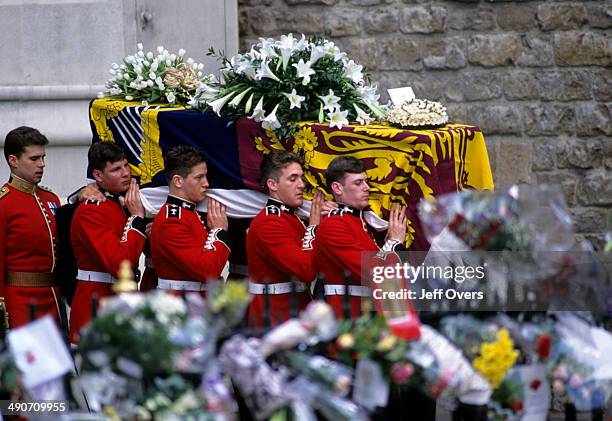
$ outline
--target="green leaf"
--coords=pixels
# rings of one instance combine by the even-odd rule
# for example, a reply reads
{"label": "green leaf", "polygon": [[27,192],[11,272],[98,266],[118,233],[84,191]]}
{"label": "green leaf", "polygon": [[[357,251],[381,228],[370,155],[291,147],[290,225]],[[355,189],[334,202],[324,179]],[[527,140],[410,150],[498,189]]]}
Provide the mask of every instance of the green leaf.
{"label": "green leaf", "polygon": [[251,94],[248,99],[245,106],[245,110],[244,111],[245,115],[249,113],[251,109],[254,93],[251,93]]}

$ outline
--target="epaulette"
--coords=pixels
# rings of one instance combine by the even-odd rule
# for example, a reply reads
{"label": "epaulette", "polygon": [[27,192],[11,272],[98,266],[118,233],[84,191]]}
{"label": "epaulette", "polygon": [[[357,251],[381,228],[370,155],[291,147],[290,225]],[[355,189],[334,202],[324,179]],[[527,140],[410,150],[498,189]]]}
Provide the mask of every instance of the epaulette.
{"label": "epaulette", "polygon": [[181,218],[181,207],[177,205],[171,204],[170,203],[167,207],[166,216],[168,218]]}
{"label": "epaulette", "polygon": [[342,216],[347,212],[343,209],[339,208],[335,209],[334,209],[329,212],[329,216]]}
{"label": "epaulette", "polygon": [[7,187],[5,186],[0,189],[0,198],[4,197],[6,195],[10,192],[10,189]]}
{"label": "epaulette", "polygon": [[102,202],[101,201],[94,199],[89,199],[84,202],[86,204],[94,205],[98,205]]}
{"label": "epaulette", "polygon": [[268,205],[270,206],[266,206],[265,210],[265,214],[268,215],[275,215],[280,217],[281,213],[281,211],[279,207],[272,205]]}
{"label": "epaulette", "polygon": [[51,188],[45,186],[39,185],[38,184],[38,188],[39,188],[45,191],[49,192],[53,193],[52,192]]}

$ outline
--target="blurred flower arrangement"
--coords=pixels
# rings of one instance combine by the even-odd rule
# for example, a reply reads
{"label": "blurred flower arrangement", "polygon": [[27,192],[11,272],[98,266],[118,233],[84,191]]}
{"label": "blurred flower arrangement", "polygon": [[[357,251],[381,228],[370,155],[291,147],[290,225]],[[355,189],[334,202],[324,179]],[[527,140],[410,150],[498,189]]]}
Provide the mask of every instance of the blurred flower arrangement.
{"label": "blurred flower arrangement", "polygon": [[198,88],[205,83],[209,83],[212,79],[211,75],[202,74],[203,64],[197,63],[191,58],[184,60],[185,50],[181,49],[176,53],[171,53],[161,45],[157,47],[156,53],[143,51],[143,46],[140,42],[137,46],[137,52],[124,58],[121,64],[113,63],[109,71],[112,77],[105,83],[106,91],[98,93],[98,97],[108,96],[129,101],[140,101],[144,104],[156,102],[166,103],[170,105],[186,105],[192,100]]}
{"label": "blurred flower arrangement", "polygon": [[209,55],[217,57],[224,66],[221,71],[222,79],[219,83],[211,81],[200,87],[192,106],[197,106],[223,116],[238,117],[246,115],[262,124],[263,128],[277,131],[281,137],[286,138],[296,130],[295,123],[306,120],[319,120],[339,129],[353,121],[364,124],[383,117],[384,113],[378,102],[376,87],[368,84],[362,66],[349,59],[334,43],[320,37],[298,38],[289,33],[277,39],[263,38],[246,53],[227,58],[211,49]]}
{"label": "blurred flower arrangement", "polygon": [[353,321],[345,321],[341,324],[340,333],[336,341],[336,359],[348,365],[352,365],[356,361],[369,359],[380,365],[383,374],[392,386],[397,388],[408,386],[417,387],[426,394],[436,398],[446,389],[454,374],[442,368],[435,355],[422,341],[405,341],[392,334],[383,316],[378,315],[373,317],[363,316]]}
{"label": "blurred flower arrangement", "polygon": [[105,302],[102,309],[82,335],[77,350],[80,367],[79,383],[87,395],[90,408],[116,414],[122,419],[141,419],[183,417],[196,414],[225,414],[234,410],[234,401],[218,367],[216,356],[216,341],[240,318],[247,306],[249,297],[244,284],[231,282],[226,285],[213,283],[207,303],[197,294],[187,294],[186,301],[161,291],[154,291],[148,294],[121,294]]}
{"label": "blurred flower arrangement", "polygon": [[390,106],[385,115],[385,120],[394,125],[404,128],[431,128],[444,126],[448,121],[448,116],[445,108],[441,103],[424,99],[416,99],[416,98],[398,105]]}

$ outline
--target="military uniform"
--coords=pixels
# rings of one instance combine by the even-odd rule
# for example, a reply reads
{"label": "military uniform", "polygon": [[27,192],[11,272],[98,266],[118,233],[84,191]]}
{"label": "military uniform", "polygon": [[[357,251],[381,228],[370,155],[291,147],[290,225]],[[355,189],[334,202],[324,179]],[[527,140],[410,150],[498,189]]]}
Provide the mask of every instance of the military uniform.
{"label": "military uniform", "polygon": [[153,221],[151,237],[151,252],[153,261],[158,277],[158,288],[170,291],[202,291],[205,296],[206,280],[218,280],[230,254],[230,249],[227,243],[227,231],[220,229],[207,230],[203,220],[197,211],[194,203],[170,195]]}
{"label": "military uniform", "polygon": [[255,295],[249,307],[249,322],[258,326],[263,325],[264,305],[264,288],[268,290],[270,306],[270,319],[272,324],[278,324],[288,319],[290,312],[290,301],[289,296],[292,287],[289,281],[294,277],[301,281],[296,286],[299,310],[304,308],[311,299],[309,285],[315,279],[316,273],[313,248],[316,226],[305,227],[304,223],[295,215],[295,210],[279,201],[270,198],[266,206],[253,220],[247,233],[246,244],[249,273],[252,280],[248,290]]}
{"label": "military uniform", "polygon": [[104,202],[89,200],[79,205],[73,218],[71,229],[71,242],[78,269],[76,291],[73,299],[70,317],[70,334],[71,342],[77,343],[80,329],[90,322],[92,315],[92,299],[95,295],[99,299],[113,295],[112,286],[116,279],[120,263],[127,259],[134,269],[146,244],[145,219],[138,216],[130,216],[121,204],[119,195],[102,191],[107,198]]}
{"label": "military uniform", "polygon": [[[372,262],[373,256],[381,250],[368,232],[366,223],[363,217],[363,211],[341,204],[337,208],[330,212],[329,216],[322,221],[317,232],[317,243],[315,248],[316,260],[319,271],[325,276],[325,282],[324,291],[328,302],[334,309],[338,317],[343,317],[342,309],[345,292],[345,272],[350,273],[349,288],[351,315],[353,319],[361,314],[361,298],[371,296],[371,290],[369,286],[362,283],[362,271],[367,269]],[[399,241],[388,240],[383,249],[389,251],[397,251],[406,250]]]}
{"label": "military uniform", "polygon": [[35,304],[37,318],[47,314],[51,315],[59,324],[59,310],[58,306],[59,288],[54,273],[57,257],[57,229],[54,215],[60,204],[59,198],[47,189],[12,175],[9,181],[0,190],[0,293],[5,299],[11,327],[14,328],[30,322],[30,304]]}

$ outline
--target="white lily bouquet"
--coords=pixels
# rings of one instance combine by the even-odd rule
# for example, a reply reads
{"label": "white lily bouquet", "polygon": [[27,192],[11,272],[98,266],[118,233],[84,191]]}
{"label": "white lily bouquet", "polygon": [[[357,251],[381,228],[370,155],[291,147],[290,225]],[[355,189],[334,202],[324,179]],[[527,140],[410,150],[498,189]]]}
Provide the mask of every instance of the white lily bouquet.
{"label": "white lily bouquet", "polygon": [[413,99],[391,107],[387,111],[386,116],[386,120],[393,125],[399,126],[403,128],[426,128],[444,126],[448,121],[447,109],[441,103],[424,99]]}
{"label": "white lily bouquet", "polygon": [[143,45],[139,43],[135,54],[126,56],[121,64],[113,63],[109,71],[111,78],[105,83],[106,91],[98,93],[98,97],[108,96],[129,101],[140,101],[146,104],[153,102],[162,102],[170,105],[185,104],[192,100],[198,88],[203,84],[211,81],[213,76],[202,74],[203,64],[195,62],[191,57],[184,60],[186,50],[180,49],[177,54],[171,53],[162,46],[157,46],[157,53],[143,51]]}
{"label": "white lily bouquet", "polygon": [[246,53],[235,55],[229,59],[211,49],[209,55],[216,56],[223,64],[220,82],[206,84],[198,90],[195,101],[191,105],[210,110],[219,115],[237,118],[244,115],[261,123],[263,128],[277,131],[283,137],[288,137],[295,129],[294,123],[306,120],[316,120],[329,123],[331,127],[341,128],[352,120],[364,125],[383,116],[384,112],[379,103],[376,86],[368,85],[362,66],[349,59],[334,43],[320,37],[294,38],[291,33],[276,39],[263,39]]}

